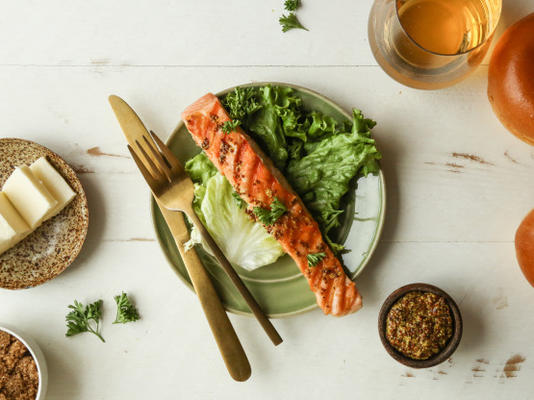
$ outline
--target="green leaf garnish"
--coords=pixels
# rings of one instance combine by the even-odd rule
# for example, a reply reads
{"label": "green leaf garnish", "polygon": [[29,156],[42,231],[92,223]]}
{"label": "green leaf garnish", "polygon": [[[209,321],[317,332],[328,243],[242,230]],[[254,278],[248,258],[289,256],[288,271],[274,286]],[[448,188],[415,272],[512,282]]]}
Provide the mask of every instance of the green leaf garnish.
{"label": "green leaf garnish", "polygon": [[320,261],[326,257],[326,254],[323,252],[320,252],[316,253],[311,253],[307,255],[308,265],[310,267],[315,267]]}
{"label": "green leaf garnish", "polygon": [[285,0],[284,7],[287,11],[295,11],[300,5],[300,0]]}
{"label": "green leaf garnish", "polygon": [[293,12],[292,12],[287,15],[283,15],[279,18],[279,22],[282,27],[282,32],[286,32],[292,29],[302,29],[307,31],[308,29],[303,26],[299,21],[295,13]]}
{"label": "green leaf garnish", "polygon": [[275,197],[271,204],[269,209],[261,207],[254,207],[253,211],[257,218],[265,225],[271,225],[275,223],[287,210],[285,206],[279,199]]}
{"label": "green leaf garnish", "polygon": [[139,320],[140,318],[139,314],[135,306],[131,302],[126,293],[122,292],[121,294],[114,297],[114,299],[117,305],[117,312],[115,321],[112,323],[116,324],[119,323],[123,323],[133,322]]}
{"label": "green leaf garnish", "polygon": [[225,108],[229,113],[232,119],[238,119],[244,122],[246,118],[262,108],[262,106],[259,102],[257,91],[252,87],[246,87],[244,88],[238,87],[224,97],[222,102]]}
{"label": "green leaf garnish", "polygon": [[67,329],[66,336],[68,337],[76,335],[81,333],[88,332],[92,333],[98,337],[102,342],[106,342],[100,333],[100,321],[102,317],[102,307],[103,301],[99,300],[86,306],[74,299],[74,305],[69,305],[68,308],[72,310],[66,316]]}
{"label": "green leaf garnish", "polygon": [[238,206],[242,209],[246,207],[246,202],[241,198],[237,192],[233,191],[231,195],[235,200]]}
{"label": "green leaf garnish", "polygon": [[222,133],[228,134],[236,130],[237,127],[240,126],[241,122],[237,119],[233,119],[235,120],[230,120],[225,122],[221,127],[221,130],[224,132]]}

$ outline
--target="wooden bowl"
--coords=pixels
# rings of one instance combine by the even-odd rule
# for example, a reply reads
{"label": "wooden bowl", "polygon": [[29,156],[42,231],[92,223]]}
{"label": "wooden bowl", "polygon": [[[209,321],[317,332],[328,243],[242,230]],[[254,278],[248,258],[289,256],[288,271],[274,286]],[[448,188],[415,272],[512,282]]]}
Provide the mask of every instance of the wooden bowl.
{"label": "wooden bowl", "polygon": [[0,288],[11,289],[21,289],[37,286],[57,276],[69,266],[79,254],[87,234],[89,219],[89,211],[86,196],[80,181],[71,167],[58,155],[45,147],[31,141],[14,138],[1,138],[0,143],[0,188],[18,165],[28,165],[44,155],[48,160],[65,179],[77,195],[70,204],[54,217],[46,221],[29,236],[12,248],[0,255]]}
{"label": "wooden bowl", "polygon": [[[423,283],[414,283],[402,287],[396,290],[387,297],[380,310],[378,320],[378,327],[380,338],[387,352],[397,361],[411,368],[426,368],[434,366],[441,363],[449,358],[454,352],[458,346],[462,336],[463,324],[459,308],[453,299],[444,291],[432,285]],[[414,291],[429,292],[443,297],[446,301],[451,311],[453,326],[453,332],[451,337],[445,347],[437,354],[425,360],[419,360],[413,359],[401,353],[392,346],[386,337],[386,321],[388,313],[392,306],[403,296],[408,293]]]}

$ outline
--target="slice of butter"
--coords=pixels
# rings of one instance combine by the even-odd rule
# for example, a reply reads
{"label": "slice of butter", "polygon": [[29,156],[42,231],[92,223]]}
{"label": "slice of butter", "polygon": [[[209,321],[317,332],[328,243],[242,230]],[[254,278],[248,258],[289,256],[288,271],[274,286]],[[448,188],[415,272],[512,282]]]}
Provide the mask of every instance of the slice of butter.
{"label": "slice of butter", "polygon": [[57,201],[57,205],[46,215],[46,218],[50,218],[54,216],[70,203],[76,194],[61,175],[48,161],[45,157],[41,157],[33,163],[29,167],[34,176],[38,178]]}
{"label": "slice of butter", "polygon": [[33,229],[39,226],[46,217],[49,212],[57,206],[58,202],[50,193],[39,179],[34,176],[28,166],[22,166],[16,168],[10,177],[8,178],[3,187],[3,191],[16,209],[28,225]]}
{"label": "slice of butter", "polygon": [[30,228],[13,206],[7,197],[4,192],[0,192],[0,254],[1,254],[13,246],[25,237],[31,232]]}

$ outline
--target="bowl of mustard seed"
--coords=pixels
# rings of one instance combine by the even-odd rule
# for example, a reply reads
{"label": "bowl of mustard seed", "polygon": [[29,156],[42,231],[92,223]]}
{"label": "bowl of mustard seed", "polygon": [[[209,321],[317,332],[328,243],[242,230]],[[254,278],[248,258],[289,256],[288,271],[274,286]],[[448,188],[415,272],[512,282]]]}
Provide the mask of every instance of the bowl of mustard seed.
{"label": "bowl of mustard seed", "polygon": [[37,344],[25,334],[20,331],[13,328],[0,325],[0,399],[5,400],[42,400],[46,397],[47,381],[47,368],[44,356]]}
{"label": "bowl of mustard seed", "polygon": [[447,293],[435,286],[423,283],[414,283],[400,288],[391,293],[384,302],[379,313],[378,325],[380,338],[387,352],[397,361],[412,368],[428,368],[441,363],[449,358],[457,348],[461,339],[463,326],[460,311],[456,303]]}

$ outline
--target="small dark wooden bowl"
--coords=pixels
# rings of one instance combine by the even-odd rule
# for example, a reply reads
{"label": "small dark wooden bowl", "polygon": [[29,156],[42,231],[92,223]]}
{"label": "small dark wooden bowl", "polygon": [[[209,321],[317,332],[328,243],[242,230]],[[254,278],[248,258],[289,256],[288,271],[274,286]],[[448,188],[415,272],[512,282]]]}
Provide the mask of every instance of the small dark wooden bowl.
{"label": "small dark wooden bowl", "polygon": [[[426,368],[434,366],[441,363],[449,358],[454,352],[458,346],[462,335],[463,325],[461,315],[458,307],[454,300],[444,291],[432,285],[423,283],[414,283],[402,287],[396,290],[387,297],[382,306],[379,313],[378,326],[380,338],[386,350],[394,359],[403,364],[412,368]],[[389,342],[386,337],[386,321],[389,310],[400,298],[409,292],[414,292],[412,291],[430,292],[443,297],[447,302],[450,308],[453,324],[453,334],[449,341],[441,352],[425,360],[415,360],[404,355],[395,349]]]}

